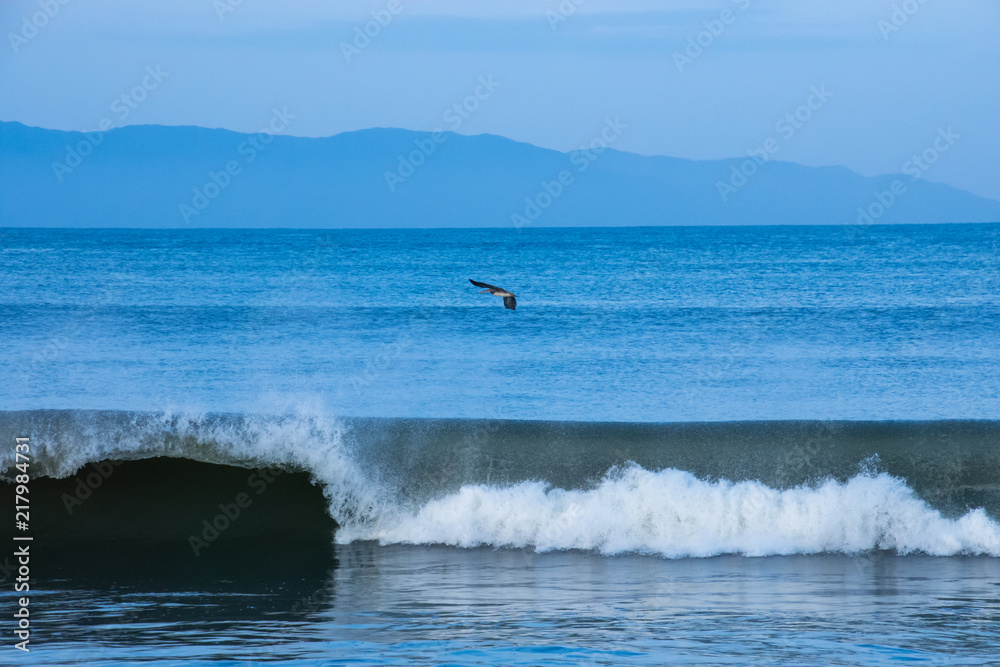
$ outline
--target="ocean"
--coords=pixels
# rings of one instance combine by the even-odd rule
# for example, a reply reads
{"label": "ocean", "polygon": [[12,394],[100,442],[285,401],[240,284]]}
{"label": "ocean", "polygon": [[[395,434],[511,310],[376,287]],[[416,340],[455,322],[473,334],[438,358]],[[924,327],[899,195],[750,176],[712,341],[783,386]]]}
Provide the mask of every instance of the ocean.
{"label": "ocean", "polygon": [[[7,546],[0,553],[0,604],[8,620],[2,664],[302,664],[1000,664],[1000,224],[959,225],[418,230],[0,229],[0,447]],[[516,311],[470,284],[470,277],[516,293]],[[18,591],[18,552],[30,543],[30,589]],[[15,635],[23,609],[31,634]]]}

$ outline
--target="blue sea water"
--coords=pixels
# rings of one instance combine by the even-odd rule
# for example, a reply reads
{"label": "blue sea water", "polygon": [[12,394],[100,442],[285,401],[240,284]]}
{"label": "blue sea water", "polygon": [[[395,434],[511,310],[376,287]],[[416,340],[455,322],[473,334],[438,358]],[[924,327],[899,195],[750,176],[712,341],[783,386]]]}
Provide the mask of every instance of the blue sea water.
{"label": "blue sea water", "polygon": [[[816,228],[812,227],[351,231],[231,230],[5,230],[0,271],[0,352],[9,364],[0,399],[5,408],[194,409],[273,412],[308,402],[336,415],[660,422],[700,420],[1000,418],[998,225],[948,225],[936,226]],[[504,310],[498,297],[479,294],[468,278],[502,286],[518,295],[517,311]]]}
{"label": "blue sea water", "polygon": [[[0,230],[0,437],[32,436],[39,515],[35,649],[18,664],[680,664],[1000,664],[1000,225],[930,226],[426,230]],[[266,468],[286,474],[200,553],[190,540],[244,487],[241,475]],[[470,277],[516,293],[516,312],[469,284]],[[15,595],[5,583],[0,606],[12,610]],[[0,464],[10,474],[14,454],[4,444]]]}

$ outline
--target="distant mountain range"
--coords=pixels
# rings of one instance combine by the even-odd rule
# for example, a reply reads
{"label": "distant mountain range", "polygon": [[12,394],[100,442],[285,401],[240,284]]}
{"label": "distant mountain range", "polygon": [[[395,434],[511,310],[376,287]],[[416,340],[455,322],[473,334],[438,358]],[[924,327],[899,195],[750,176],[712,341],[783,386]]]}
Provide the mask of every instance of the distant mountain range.
{"label": "distant mountain range", "polygon": [[[1000,203],[958,189],[899,174],[867,178],[842,167],[814,167],[749,157],[707,161],[642,156],[611,149],[562,153],[492,135],[471,136],[378,128],[319,138],[247,134],[195,127],[131,126],[94,133],[62,132],[2,121],[0,131],[0,226],[103,227],[456,227],[914,223],[1000,221]],[[279,112],[270,126],[283,128]]]}

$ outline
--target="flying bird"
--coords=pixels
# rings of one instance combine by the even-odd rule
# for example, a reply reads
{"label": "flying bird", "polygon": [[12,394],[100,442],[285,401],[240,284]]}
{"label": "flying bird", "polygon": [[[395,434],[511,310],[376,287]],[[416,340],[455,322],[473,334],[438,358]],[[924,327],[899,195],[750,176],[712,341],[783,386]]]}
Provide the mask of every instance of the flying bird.
{"label": "flying bird", "polygon": [[516,299],[514,294],[501,288],[470,279],[470,282],[477,287],[485,288],[480,293],[488,292],[494,295],[503,297],[504,306],[508,309],[515,310],[516,308]]}

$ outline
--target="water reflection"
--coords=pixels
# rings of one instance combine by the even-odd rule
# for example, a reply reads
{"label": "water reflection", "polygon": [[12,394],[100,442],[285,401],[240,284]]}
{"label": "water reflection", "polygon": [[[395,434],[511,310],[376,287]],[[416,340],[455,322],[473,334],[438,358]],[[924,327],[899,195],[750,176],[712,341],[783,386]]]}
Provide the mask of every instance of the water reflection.
{"label": "water reflection", "polygon": [[88,664],[160,657],[264,663],[278,660],[304,664],[353,656],[365,661],[491,663],[665,662],[842,661],[867,664],[902,659],[939,663],[957,655],[973,661],[991,659],[1000,651],[1000,559],[940,558],[875,553],[857,556],[727,557],[673,560],[640,556],[604,557],[589,553],[393,546],[357,543],[331,546],[327,562],[275,562],[273,568],[252,571],[236,563],[228,579],[130,581],[127,586],[97,579],[52,581],[37,598],[37,665],[74,660]]}

